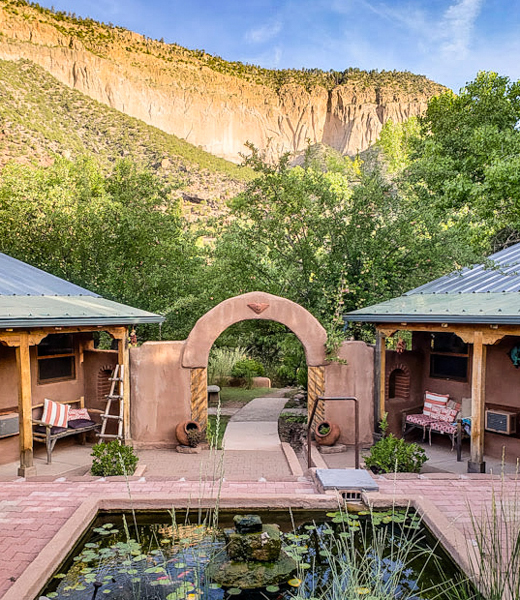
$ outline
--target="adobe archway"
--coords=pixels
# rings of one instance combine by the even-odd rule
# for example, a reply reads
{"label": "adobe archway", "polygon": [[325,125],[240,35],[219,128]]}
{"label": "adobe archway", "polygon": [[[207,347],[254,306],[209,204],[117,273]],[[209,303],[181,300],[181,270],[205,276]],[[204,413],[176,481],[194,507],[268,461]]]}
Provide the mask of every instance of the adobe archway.
{"label": "adobe archway", "polygon": [[[210,349],[220,334],[233,324],[247,320],[268,320],[280,323],[289,328],[301,342],[305,352],[308,369],[308,406],[310,411],[319,396],[324,394],[324,376],[326,331],[317,319],[301,306],[287,299],[263,292],[250,292],[224,301],[212,309],[197,321],[185,343],[181,366],[191,370],[191,418],[203,424],[207,422],[207,368]],[[316,419],[324,418],[323,406],[318,406]]]}

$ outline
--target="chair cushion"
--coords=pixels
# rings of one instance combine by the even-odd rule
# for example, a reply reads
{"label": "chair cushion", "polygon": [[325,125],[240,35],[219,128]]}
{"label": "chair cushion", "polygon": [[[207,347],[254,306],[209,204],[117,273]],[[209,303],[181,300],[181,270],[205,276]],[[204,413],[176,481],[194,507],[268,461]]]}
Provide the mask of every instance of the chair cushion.
{"label": "chair cushion", "polygon": [[69,422],[74,420],[81,419],[91,420],[91,418],[88,412],[87,408],[80,408],[78,409],[70,408],[69,412],[68,419]]}
{"label": "chair cushion", "polygon": [[406,416],[406,422],[423,427],[428,426],[432,422],[432,418],[423,414],[411,414]]}
{"label": "chair cushion", "polygon": [[[66,431],[66,428],[53,426],[50,431],[52,435]],[[38,425],[34,427],[34,432],[46,434],[46,427],[41,425]]]}
{"label": "chair cushion", "polygon": [[447,422],[441,421],[435,421],[429,424],[429,428],[430,426],[431,431],[436,431],[442,433],[455,434],[457,431],[457,426]]}
{"label": "chair cushion", "polygon": [[53,426],[65,428],[67,427],[68,414],[70,409],[69,405],[53,401],[46,398],[44,401],[44,409],[40,420],[45,423]]}
{"label": "chair cushion", "polygon": [[91,426],[96,424],[95,422],[89,419],[73,419],[75,420],[70,420],[68,423],[68,428],[75,429],[80,429],[82,428]]}
{"label": "chair cushion", "polygon": [[427,416],[436,417],[440,410],[445,407],[449,399],[449,395],[443,395],[430,392],[426,391],[425,396],[423,414]]}
{"label": "chair cushion", "polygon": [[450,423],[454,423],[455,422],[460,411],[460,404],[457,404],[453,407],[446,407],[441,409],[439,413],[438,418],[442,421]]}

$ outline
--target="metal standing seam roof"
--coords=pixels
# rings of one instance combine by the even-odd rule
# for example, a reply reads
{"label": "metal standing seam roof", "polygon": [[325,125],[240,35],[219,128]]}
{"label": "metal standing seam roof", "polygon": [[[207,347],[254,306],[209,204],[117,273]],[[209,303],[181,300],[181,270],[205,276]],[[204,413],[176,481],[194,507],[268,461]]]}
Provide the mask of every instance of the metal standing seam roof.
{"label": "metal standing seam roof", "polygon": [[348,313],[344,317],[344,321],[387,322],[436,322],[459,323],[510,324],[520,324],[520,243],[487,257],[486,263],[454,272],[414,289],[397,298]]}
{"label": "metal standing seam roof", "polygon": [[91,291],[61,279],[4,254],[0,253],[0,328],[59,326],[81,326],[126,325],[144,323],[158,323],[165,320],[162,316],[105,299]]}

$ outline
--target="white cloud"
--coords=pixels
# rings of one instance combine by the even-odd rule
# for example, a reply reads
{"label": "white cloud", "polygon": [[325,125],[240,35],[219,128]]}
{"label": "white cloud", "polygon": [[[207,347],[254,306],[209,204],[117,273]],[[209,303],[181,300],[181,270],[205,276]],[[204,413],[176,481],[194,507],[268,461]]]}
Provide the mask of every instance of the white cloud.
{"label": "white cloud", "polygon": [[471,38],[475,22],[482,8],[483,0],[459,0],[448,8],[444,14],[441,24],[440,36],[446,41],[441,45],[441,51],[444,57],[460,61],[467,57],[471,43]]}
{"label": "white cloud", "polygon": [[276,36],[282,29],[282,22],[277,20],[270,23],[267,23],[257,28],[248,30],[245,35],[245,40],[250,43],[264,43],[270,40]]}

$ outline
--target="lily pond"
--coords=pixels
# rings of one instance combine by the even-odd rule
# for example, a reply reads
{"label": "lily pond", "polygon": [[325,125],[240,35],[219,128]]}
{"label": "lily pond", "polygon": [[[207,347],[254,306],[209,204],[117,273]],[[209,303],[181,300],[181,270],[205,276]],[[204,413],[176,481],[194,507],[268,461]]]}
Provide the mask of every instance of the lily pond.
{"label": "lily pond", "polygon": [[[280,529],[281,553],[294,563],[295,569],[281,581],[271,581],[255,589],[217,583],[218,576],[210,579],[211,565],[227,552],[224,531],[229,535],[236,512],[205,513],[200,512],[104,513],[99,515],[65,563],[37,598],[80,600],[110,599],[117,600],[226,600],[233,598],[248,600],[285,600],[296,599],[329,600],[380,600],[393,598],[401,600],[451,600],[463,576],[427,530],[413,511],[395,509],[381,512],[363,511],[355,513],[341,511],[325,513],[292,511],[258,513],[264,524],[276,522]],[[258,567],[258,563],[244,562],[246,572]]]}

